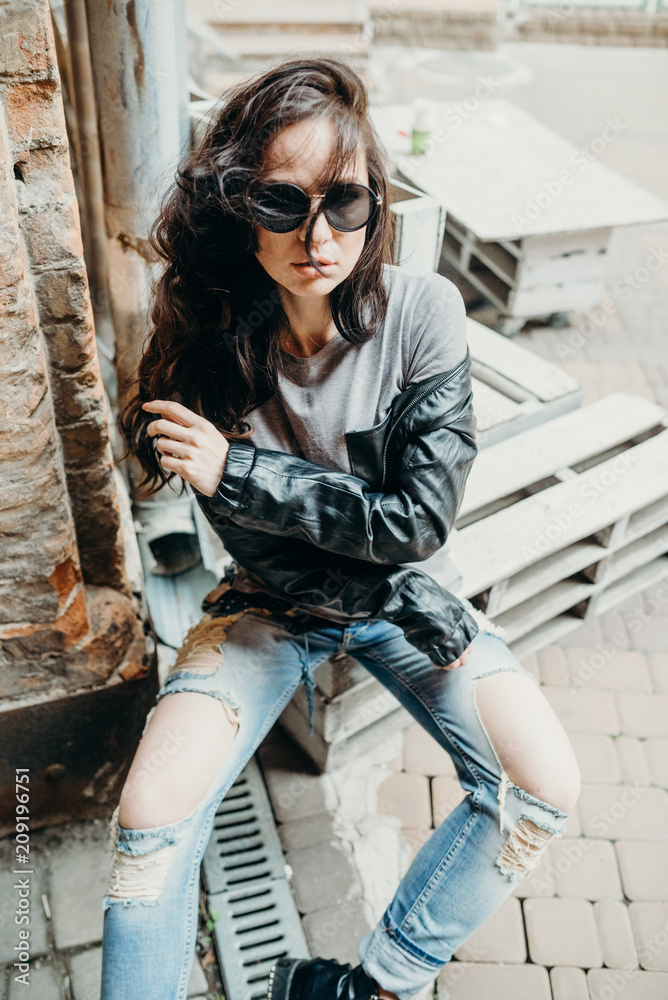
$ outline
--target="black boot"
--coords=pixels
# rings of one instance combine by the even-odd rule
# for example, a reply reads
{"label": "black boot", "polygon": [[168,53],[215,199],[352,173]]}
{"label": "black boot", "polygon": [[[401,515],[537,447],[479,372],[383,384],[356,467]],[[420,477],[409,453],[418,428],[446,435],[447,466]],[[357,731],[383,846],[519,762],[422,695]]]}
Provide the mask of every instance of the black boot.
{"label": "black boot", "polygon": [[342,964],[332,959],[317,958],[311,959],[298,959],[282,957],[271,967],[266,1000],[380,1000],[376,981],[368,975],[360,964],[353,969],[349,963]]}

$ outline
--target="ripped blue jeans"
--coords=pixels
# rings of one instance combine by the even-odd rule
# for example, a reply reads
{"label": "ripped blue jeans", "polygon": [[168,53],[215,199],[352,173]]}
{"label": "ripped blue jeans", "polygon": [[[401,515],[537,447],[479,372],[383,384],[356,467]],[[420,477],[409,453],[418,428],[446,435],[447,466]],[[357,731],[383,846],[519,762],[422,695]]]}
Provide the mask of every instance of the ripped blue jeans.
{"label": "ripped blue jeans", "polygon": [[184,691],[204,692],[220,700],[230,719],[240,724],[229,752],[200,804],[185,818],[164,826],[140,829],[122,827],[115,809],[110,828],[114,860],[103,904],[104,916],[101,1000],[184,1000],[193,960],[197,930],[200,865],[220,802],[302,683],[312,695],[314,667],[339,654],[348,653],[384,685],[420,724],[450,754],[465,795],[420,848],[377,925],[359,942],[359,961],[370,976],[402,1000],[409,1000],[435,978],[457,948],[498,908],[536,864],[550,839],[562,836],[568,813],[531,795],[508,778],[480,718],[473,696],[478,679],[503,671],[520,671],[538,683],[509,650],[501,630],[464,600],[480,624],[466,665],[450,670],[436,669],[427,656],[409,643],[399,627],[381,620],[361,621],[344,626],[332,624],[297,635],[288,617],[260,607],[237,610],[217,606],[189,631],[157,698]]}

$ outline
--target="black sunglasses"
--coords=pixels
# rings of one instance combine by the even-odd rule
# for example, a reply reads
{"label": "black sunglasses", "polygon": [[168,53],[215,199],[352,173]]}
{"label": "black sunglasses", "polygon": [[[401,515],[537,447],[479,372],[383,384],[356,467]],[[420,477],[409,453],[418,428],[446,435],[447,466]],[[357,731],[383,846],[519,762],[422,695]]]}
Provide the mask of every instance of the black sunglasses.
{"label": "black sunglasses", "polygon": [[[276,233],[287,233],[300,227],[311,213],[311,197],[297,185],[287,182],[268,183],[248,197],[255,219],[263,228]],[[359,183],[332,185],[326,192],[317,212],[322,211],[330,225],[338,231],[353,232],[365,226],[375,214],[382,199],[367,186]]]}

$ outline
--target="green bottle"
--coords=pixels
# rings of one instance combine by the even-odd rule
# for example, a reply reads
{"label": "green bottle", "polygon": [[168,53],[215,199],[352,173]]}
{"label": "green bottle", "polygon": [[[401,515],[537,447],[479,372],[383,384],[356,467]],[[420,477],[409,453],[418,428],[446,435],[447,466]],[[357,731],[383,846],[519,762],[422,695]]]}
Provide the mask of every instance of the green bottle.
{"label": "green bottle", "polygon": [[413,104],[414,110],[412,132],[412,154],[417,155],[426,153],[428,149],[432,133],[432,110],[429,100],[422,98],[415,98]]}

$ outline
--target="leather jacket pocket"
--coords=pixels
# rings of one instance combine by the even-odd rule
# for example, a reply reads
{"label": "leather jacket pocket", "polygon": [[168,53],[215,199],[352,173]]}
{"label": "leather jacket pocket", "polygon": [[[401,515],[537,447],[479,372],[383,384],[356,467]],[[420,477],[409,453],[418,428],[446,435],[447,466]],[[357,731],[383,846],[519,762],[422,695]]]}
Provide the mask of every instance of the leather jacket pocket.
{"label": "leather jacket pocket", "polygon": [[345,436],[352,474],[365,481],[373,491],[379,490],[382,480],[382,457],[385,440],[393,416],[391,407],[382,420],[371,428],[359,431],[346,432]]}

